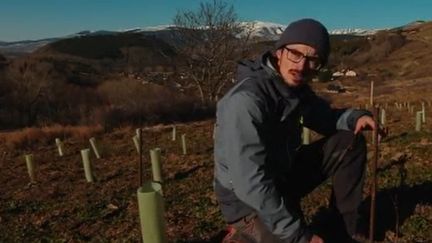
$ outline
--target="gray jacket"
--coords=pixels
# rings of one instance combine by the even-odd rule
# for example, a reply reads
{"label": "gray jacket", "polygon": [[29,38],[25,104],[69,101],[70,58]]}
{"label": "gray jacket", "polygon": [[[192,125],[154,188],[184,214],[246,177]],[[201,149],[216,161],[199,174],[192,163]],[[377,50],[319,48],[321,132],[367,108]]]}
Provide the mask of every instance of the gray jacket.
{"label": "gray jacket", "polygon": [[255,211],[270,231],[282,239],[298,239],[302,242],[310,236],[298,217],[293,213],[293,209],[287,208],[282,197],[278,192],[275,186],[274,179],[288,172],[293,162],[293,155],[301,143],[301,130],[300,117],[303,117],[303,125],[323,135],[330,135],[338,129],[353,130],[356,120],[369,112],[350,109],[332,109],[328,103],[317,96],[307,85],[297,88],[291,88],[287,86],[272,66],[269,60],[270,53],[266,53],[256,61],[244,61],[239,64],[238,71],[237,84],[217,103],[217,113],[214,154],[215,158],[215,192],[219,202],[222,213],[228,222],[233,222]]}

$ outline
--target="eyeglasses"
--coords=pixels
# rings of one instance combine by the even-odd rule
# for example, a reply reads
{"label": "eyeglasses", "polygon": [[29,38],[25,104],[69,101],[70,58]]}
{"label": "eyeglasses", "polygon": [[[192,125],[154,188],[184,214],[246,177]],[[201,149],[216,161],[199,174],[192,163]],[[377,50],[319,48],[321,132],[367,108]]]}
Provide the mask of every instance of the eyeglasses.
{"label": "eyeglasses", "polygon": [[321,68],[322,64],[318,56],[310,56],[306,55],[301,52],[297,50],[286,47],[283,48],[288,51],[287,58],[291,61],[297,63],[301,62],[304,58],[305,59],[307,63],[309,68],[313,70],[317,70]]}

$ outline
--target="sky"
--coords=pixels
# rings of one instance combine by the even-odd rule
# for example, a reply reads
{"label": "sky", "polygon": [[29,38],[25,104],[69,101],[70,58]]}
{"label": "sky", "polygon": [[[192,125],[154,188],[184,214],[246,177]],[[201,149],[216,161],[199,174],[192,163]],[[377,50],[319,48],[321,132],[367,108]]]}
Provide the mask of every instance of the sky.
{"label": "sky", "polygon": [[[0,41],[10,41],[32,40],[69,35],[85,30],[117,30],[171,24],[173,18],[178,11],[187,10],[196,10],[204,0],[0,0]],[[330,30],[344,28],[352,28],[373,29],[397,27],[418,20],[432,21],[432,0],[332,0],[311,0],[307,1],[299,0],[228,0],[227,2],[233,5],[239,19],[243,21],[251,21],[256,20],[286,25],[295,20],[307,17],[314,18],[320,21]]]}

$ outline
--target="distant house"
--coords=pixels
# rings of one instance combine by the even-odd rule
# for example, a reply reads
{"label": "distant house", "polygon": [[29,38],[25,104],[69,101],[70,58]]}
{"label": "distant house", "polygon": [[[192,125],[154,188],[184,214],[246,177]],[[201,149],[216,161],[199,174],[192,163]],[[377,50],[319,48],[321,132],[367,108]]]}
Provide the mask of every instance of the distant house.
{"label": "distant house", "polygon": [[335,77],[341,77],[345,75],[344,73],[340,71],[337,71],[333,73],[332,76]]}
{"label": "distant house", "polygon": [[357,75],[357,73],[352,70],[348,70],[345,72],[345,76],[350,77],[356,77]]}
{"label": "distant house", "polygon": [[332,75],[332,77],[336,78],[343,77],[356,77],[357,75],[357,73],[355,71],[348,69],[347,70],[343,70],[334,72]]}

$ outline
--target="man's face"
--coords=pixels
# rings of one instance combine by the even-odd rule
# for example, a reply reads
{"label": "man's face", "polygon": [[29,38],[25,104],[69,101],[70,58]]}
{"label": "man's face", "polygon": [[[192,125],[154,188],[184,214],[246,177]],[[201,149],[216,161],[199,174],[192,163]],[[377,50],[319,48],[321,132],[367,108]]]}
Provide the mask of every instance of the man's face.
{"label": "man's face", "polygon": [[313,47],[307,45],[301,44],[291,44],[280,48],[276,52],[276,56],[278,60],[278,70],[287,85],[292,87],[296,87],[302,84],[314,76],[321,65],[316,51]]}

